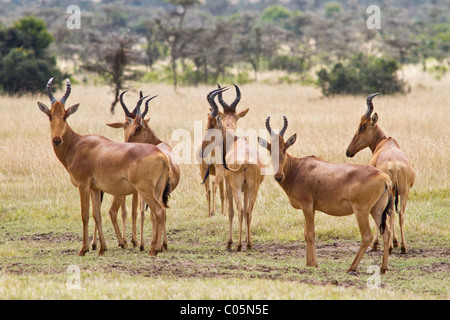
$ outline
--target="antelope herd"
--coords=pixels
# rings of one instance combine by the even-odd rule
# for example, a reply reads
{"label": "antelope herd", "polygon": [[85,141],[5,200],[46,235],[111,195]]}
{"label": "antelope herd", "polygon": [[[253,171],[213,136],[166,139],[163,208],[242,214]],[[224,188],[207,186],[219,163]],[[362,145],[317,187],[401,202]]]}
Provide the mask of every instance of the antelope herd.
{"label": "antelope herd", "polygon": [[[120,246],[126,249],[126,195],[132,195],[132,243],[134,247],[138,246],[136,231],[138,203],[141,214],[140,251],[144,250],[144,233],[145,207],[149,207],[151,212],[152,232],[150,255],[156,255],[167,248],[166,222],[169,197],[180,182],[180,168],[170,145],[160,139],[145,118],[149,110],[149,104],[156,96],[149,98],[141,93],[134,109],[130,112],[124,101],[125,90],[119,97],[125,116],[124,122],[108,123],[110,127],[124,129],[124,143],[117,142],[96,134],[80,135],[69,126],[67,119],[78,110],[79,103],[66,109],[65,105],[71,91],[71,85],[67,79],[65,93],[59,101],[54,98],[52,91],[53,78],[47,82],[47,94],[50,99],[51,108],[38,101],[38,108],[49,117],[51,140],[55,154],[68,172],[72,183],[79,190],[83,228],[83,245],[78,255],[83,256],[89,251],[89,209],[91,201],[95,224],[92,249],[97,250],[97,232],[100,242],[99,255],[103,255],[107,248],[102,226],[101,207],[103,193],[111,194],[113,198],[109,213]],[[377,94],[367,96],[367,111],[362,117],[357,131],[345,153],[349,158],[368,146],[373,154],[369,165],[355,164],[335,164],[314,156],[299,158],[291,156],[287,151],[297,140],[297,133],[285,140],[289,119],[283,114],[284,125],[281,130],[272,130],[269,115],[264,123],[270,137],[269,141],[259,136],[258,143],[268,150],[275,179],[284,191],[293,207],[302,210],[305,218],[306,266],[318,267],[315,240],[315,210],[334,216],[346,216],[354,213],[361,233],[361,246],[348,272],[355,272],[360,261],[373,239],[369,221],[371,215],[377,227],[373,251],[378,247],[378,230],[383,236],[383,257],[381,274],[388,270],[388,256],[398,244],[395,236],[393,215],[394,206],[399,215],[402,253],[407,253],[404,237],[403,226],[408,193],[414,182],[414,172],[405,155],[394,138],[388,138],[377,125],[378,115],[373,113],[373,99]],[[212,216],[216,211],[215,194],[219,186],[222,215],[227,209],[229,220],[228,236],[226,248],[231,251],[234,208],[238,211],[239,236],[235,251],[242,251],[242,227],[245,220],[247,249],[252,249],[251,226],[252,215],[259,189],[264,179],[265,166],[257,149],[250,144],[248,138],[236,134],[238,120],[246,116],[250,109],[236,110],[241,98],[241,90],[235,85],[236,99],[228,106],[221,94],[229,88],[220,86],[206,95],[210,107],[204,137],[196,155],[201,160],[200,172],[206,193],[208,216]],[[118,225],[117,216],[120,207],[122,211],[122,234]],[[210,176],[214,176],[211,195]],[[222,113],[215,101],[216,97],[222,108]],[[140,111],[145,101],[145,110]]]}

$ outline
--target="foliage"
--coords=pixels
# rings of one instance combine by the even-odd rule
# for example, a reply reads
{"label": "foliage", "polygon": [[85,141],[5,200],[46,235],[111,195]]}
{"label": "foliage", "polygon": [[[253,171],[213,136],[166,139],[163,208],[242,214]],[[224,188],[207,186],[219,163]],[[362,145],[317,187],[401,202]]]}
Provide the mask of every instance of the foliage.
{"label": "foliage", "polygon": [[21,94],[29,92],[33,93],[45,90],[45,84],[49,78],[54,77],[56,83],[60,82],[63,78],[63,74],[56,66],[56,59],[52,56],[47,56],[46,50],[53,40],[52,36],[48,32],[46,27],[44,21],[31,17],[26,17],[17,21],[10,27],[0,30],[0,75],[0,90],[10,94]]}
{"label": "foliage", "polygon": [[345,63],[340,62],[336,63],[330,71],[324,68],[317,73],[318,77],[318,85],[322,88],[322,93],[326,96],[337,94],[365,94],[369,92],[381,92],[385,94],[400,93],[404,93],[406,89],[406,85],[404,81],[398,78],[397,72],[400,68],[399,63],[392,59],[388,59],[370,56],[359,53]]}

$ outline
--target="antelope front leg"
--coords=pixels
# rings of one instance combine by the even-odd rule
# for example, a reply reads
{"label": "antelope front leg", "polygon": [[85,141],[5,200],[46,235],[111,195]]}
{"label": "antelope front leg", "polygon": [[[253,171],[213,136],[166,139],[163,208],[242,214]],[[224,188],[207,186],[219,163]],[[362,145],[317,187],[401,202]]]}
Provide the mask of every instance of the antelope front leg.
{"label": "antelope front leg", "polygon": [[137,247],[138,245],[136,233],[137,225],[137,216],[138,198],[138,194],[136,193],[135,192],[132,196],[132,213],[131,211],[132,219],[132,236],[131,241],[133,245],[133,248]]}
{"label": "antelope front leg", "polygon": [[305,218],[305,229],[304,234],[306,242],[307,247],[306,266],[311,267],[318,267],[318,263],[317,258],[315,240],[315,227],[314,225],[315,213],[313,209],[304,209],[303,211]]}
{"label": "antelope front leg", "polygon": [[78,254],[80,256],[85,256],[86,252],[89,252],[89,235],[88,231],[89,221],[89,190],[87,189],[79,188],[80,199],[81,203],[81,215],[83,226],[83,244],[81,249]]}

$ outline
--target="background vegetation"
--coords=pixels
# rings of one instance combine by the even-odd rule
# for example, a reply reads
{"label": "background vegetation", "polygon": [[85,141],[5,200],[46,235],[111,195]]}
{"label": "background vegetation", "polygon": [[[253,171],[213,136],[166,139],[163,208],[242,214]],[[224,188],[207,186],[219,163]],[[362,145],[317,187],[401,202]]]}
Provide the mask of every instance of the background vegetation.
{"label": "background vegetation", "polygon": [[[32,66],[19,70],[3,69],[3,90],[8,93],[37,90],[25,81],[33,81],[37,72],[59,76],[54,70],[55,61],[48,59],[49,66],[42,66],[39,59],[45,56],[65,61],[58,68],[87,82],[90,77],[86,72],[93,72],[112,87],[114,93],[113,110],[120,90],[127,88],[130,80],[141,78],[145,81],[171,83],[175,88],[180,85],[197,85],[201,83],[234,82],[242,84],[255,81],[317,83],[324,95],[344,93],[356,94],[380,91],[387,94],[407,91],[408,87],[400,71],[407,64],[420,64],[423,69],[440,77],[447,71],[450,45],[450,3],[444,0],[422,1],[408,0],[378,1],[354,0],[331,1],[321,0],[292,0],[288,1],[266,0],[255,1],[231,0],[149,0],[124,1],[120,0],[76,1],[81,10],[81,29],[68,29],[66,22],[70,15],[66,10],[74,1],[40,1],[14,0],[1,5],[7,15],[0,15],[0,24],[4,26],[0,36],[0,42],[5,46],[5,39],[16,38],[10,52],[4,53],[4,65],[10,65],[11,59],[20,65],[26,59]],[[41,19],[33,23],[45,34],[41,25],[43,20],[50,34],[35,52],[23,39],[23,33],[10,34],[32,18],[25,16],[31,16]],[[381,8],[381,29],[369,30],[366,23],[370,14],[366,13],[367,7],[374,4]],[[284,71],[279,76],[267,79],[260,74],[269,70]]]}

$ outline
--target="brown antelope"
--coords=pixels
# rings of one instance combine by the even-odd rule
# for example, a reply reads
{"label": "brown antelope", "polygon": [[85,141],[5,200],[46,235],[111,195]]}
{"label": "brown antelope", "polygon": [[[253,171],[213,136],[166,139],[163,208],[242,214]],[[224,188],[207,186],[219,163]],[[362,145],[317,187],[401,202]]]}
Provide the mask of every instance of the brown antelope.
{"label": "brown antelope", "polygon": [[[247,249],[252,249],[251,226],[252,213],[257,196],[259,187],[263,180],[262,170],[263,164],[257,151],[249,145],[247,139],[235,136],[236,125],[238,120],[246,115],[249,109],[236,113],[236,107],[240,100],[241,95],[238,86],[235,85],[237,97],[229,107],[219,96],[224,112],[219,112],[218,107],[214,100],[215,96],[222,93],[227,88],[220,88],[213,91],[207,95],[207,99],[211,107],[211,117],[216,119],[214,129],[219,130],[222,136],[222,140],[223,166],[228,169],[225,173],[226,189],[226,194],[229,211],[229,228],[227,244],[227,249],[231,251],[232,239],[232,226],[234,214],[233,201],[235,202],[239,217],[239,239],[236,247],[236,251],[241,251],[242,247],[242,226],[244,218],[246,222],[246,235]],[[242,192],[244,197],[243,202],[241,198]]]}
{"label": "brown antelope", "polygon": [[[172,150],[171,146],[157,137],[155,133],[148,124],[151,119],[144,119],[149,110],[149,103],[154,97],[147,99],[145,103],[145,109],[142,114],[138,105],[132,126],[129,128],[128,137],[126,138],[126,142],[131,142],[146,143],[154,145],[167,156],[170,164],[169,170],[170,178],[170,194],[174,191],[180,180],[180,169]],[[145,215],[143,202],[141,204],[141,241],[140,250],[143,251],[144,249],[143,228]],[[163,248],[167,249],[166,219],[164,219],[163,234]],[[133,221],[137,221],[135,217]]]}
{"label": "brown antelope", "polygon": [[[111,123],[106,125],[116,128],[124,128],[125,136],[125,143],[127,138],[138,108],[140,108],[143,101],[148,96],[144,97],[141,90],[140,93],[140,98],[137,103],[136,106],[132,112],[129,111],[125,104],[123,100],[123,95],[128,91],[123,91],[120,95],[119,101],[125,113],[125,122]],[[122,231],[124,244],[123,248],[127,248],[126,233],[126,221],[127,215],[126,202],[125,198],[120,204],[118,199],[115,198],[112,203],[110,210],[110,212],[116,212],[115,208],[116,209],[119,205],[121,209],[122,223]],[[138,199],[137,194],[134,194],[132,204],[132,217],[136,217]],[[136,233],[136,224],[134,220],[133,227],[132,238],[131,242],[135,248],[137,246]],[[92,250],[96,250],[97,244],[97,229],[94,225],[94,231],[92,243]]]}
{"label": "brown antelope", "polygon": [[[222,215],[225,215],[225,206],[226,202],[225,193],[225,168],[221,165],[217,165],[213,162],[207,163],[203,157],[206,148],[213,143],[210,136],[210,130],[215,130],[217,127],[217,119],[211,116],[211,108],[207,116],[207,120],[205,132],[201,145],[198,151],[199,156],[202,160],[200,164],[200,173],[203,180],[202,184],[205,186],[206,195],[208,206],[208,216],[210,217],[215,214],[216,205],[215,204],[217,187],[219,187],[219,195],[221,202],[221,211]],[[222,92],[219,90],[214,96],[218,95],[218,99],[222,106],[229,107],[222,99]],[[212,192],[211,194],[210,176],[215,176],[215,178],[212,182]],[[240,92],[233,103],[238,103],[240,99]],[[211,150],[211,157],[215,158],[215,150]],[[217,88],[221,89],[220,84]]]}
{"label": "brown antelope", "polygon": [[288,124],[287,118],[283,114],[284,122],[284,127],[277,133],[270,128],[270,115],[266,120],[266,126],[271,138],[271,144],[262,138],[258,138],[260,145],[268,149],[270,153],[275,179],[286,193],[292,206],[303,211],[305,219],[305,237],[307,248],[306,265],[312,267],[318,267],[315,244],[315,234],[314,219],[316,210],[335,216],[345,216],[354,213],[356,217],[362,238],[361,246],[348,272],[354,274],[361,259],[373,239],[369,224],[369,213],[373,217],[383,235],[384,243],[384,249],[381,273],[385,272],[388,268],[388,258],[389,254],[388,245],[391,230],[386,222],[393,209],[393,200],[390,191],[390,179],[384,172],[367,165],[345,164],[333,164],[314,156],[299,158],[293,157],[287,153],[287,149],[295,143],[297,135],[295,134],[285,141],[284,137]]}
{"label": "brown antelope", "polygon": [[[52,93],[53,78],[47,83],[47,93],[51,103],[50,110],[45,104],[38,102],[39,109],[49,117],[53,148],[57,157],[69,173],[72,184],[78,188],[81,202],[81,214],[83,225],[83,245],[78,255],[83,256],[89,251],[89,236],[88,232],[89,216],[89,200],[92,201],[94,220],[99,232],[100,244],[99,255],[103,255],[107,248],[103,232],[100,208],[100,195],[101,191],[120,197],[137,192],[147,202],[154,213],[155,227],[152,231],[152,245],[149,255],[156,255],[161,251],[161,238],[163,222],[170,184],[169,169],[169,162],[166,156],[156,147],[148,144],[128,143],[118,143],[99,135],[80,135],[73,130],[67,122],[68,117],[78,110],[79,104],[75,104],[66,110],[65,103],[71,91],[71,86],[68,79],[65,94],[61,100],[57,102]],[[117,223],[117,218],[110,215],[120,244],[124,245]]]}
{"label": "brown antelope", "polygon": [[[396,210],[399,215],[399,221],[401,237],[401,253],[407,253],[403,230],[404,216],[410,189],[414,185],[415,175],[414,171],[411,166],[405,153],[400,148],[398,143],[391,137],[387,138],[377,123],[378,119],[377,113],[372,115],[374,107],[371,100],[379,93],[375,93],[368,96],[366,100],[367,106],[366,113],[362,116],[357,130],[346,151],[347,157],[352,157],[362,149],[369,147],[372,152],[372,157],[369,164],[388,174],[392,182],[392,192],[395,197],[395,204]],[[391,222],[393,246],[398,248],[398,242],[395,234],[394,219]],[[376,250],[379,243],[378,238],[378,231],[372,249]],[[400,199],[400,211],[397,209],[399,197]]]}

